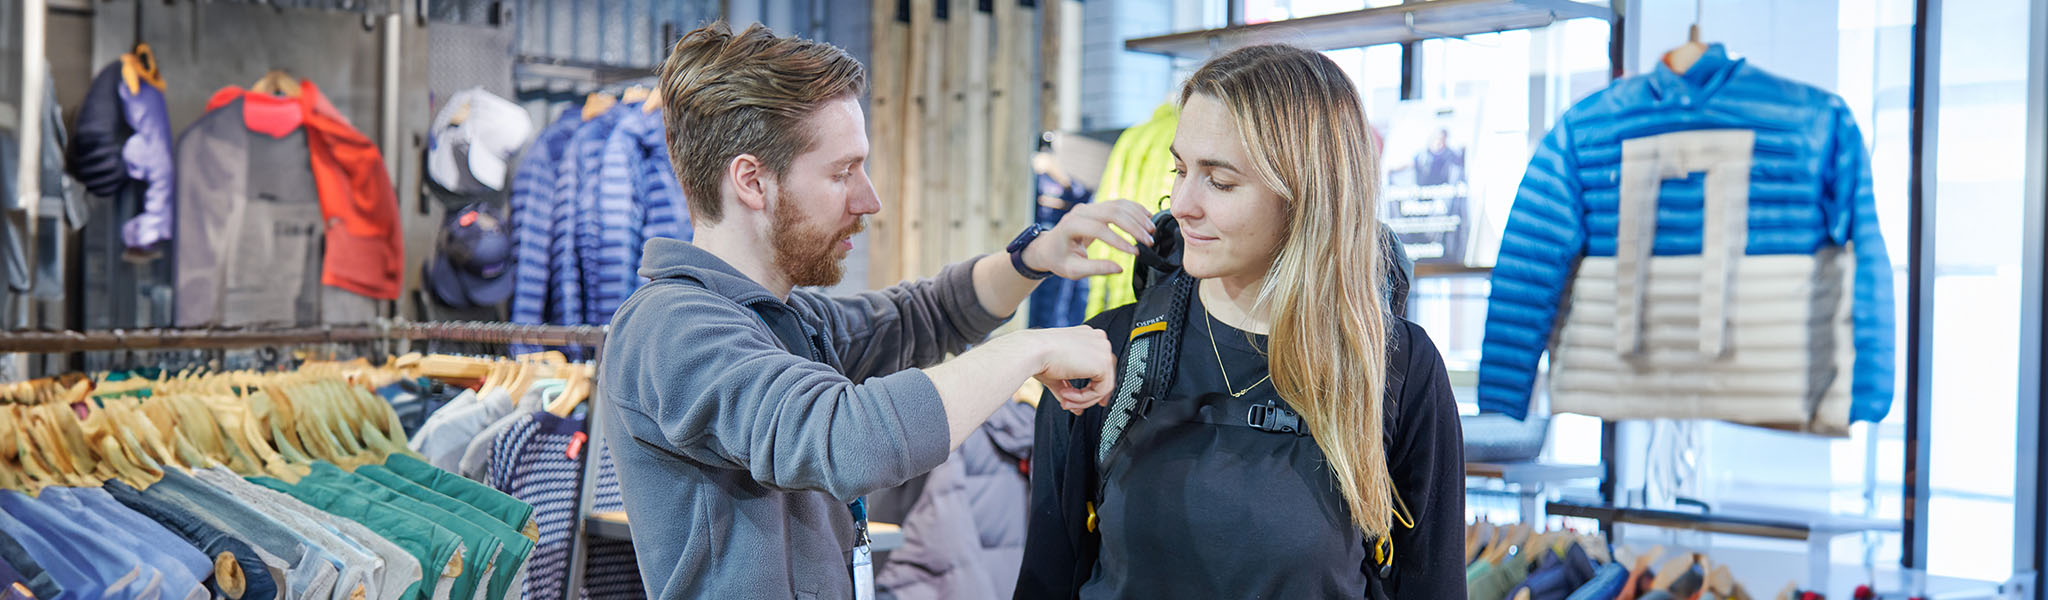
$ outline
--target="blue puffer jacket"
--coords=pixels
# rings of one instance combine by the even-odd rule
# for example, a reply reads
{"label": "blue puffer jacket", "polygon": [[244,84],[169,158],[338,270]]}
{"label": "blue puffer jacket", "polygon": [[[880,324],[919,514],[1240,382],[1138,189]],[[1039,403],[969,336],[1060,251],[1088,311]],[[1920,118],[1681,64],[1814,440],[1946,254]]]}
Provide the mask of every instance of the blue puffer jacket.
{"label": "blue puffer jacket", "polygon": [[[1887,413],[1892,396],[1894,333],[1891,267],[1877,222],[1866,150],[1851,112],[1837,95],[1731,60],[1717,43],[1683,76],[1660,64],[1653,73],[1623,79],[1572,107],[1546,137],[1528,167],[1509,218],[1492,282],[1478,389],[1480,408],[1521,418],[1527,414],[1540,356],[1550,344],[1570,279],[1583,258],[1616,256],[1623,142],[1672,133],[1711,130],[1754,132],[1754,149],[1748,160],[1746,255],[1809,255],[1846,244],[1853,252],[1853,302],[1849,318],[1854,353],[1849,420],[1876,421]],[[1652,199],[1655,217],[1650,254],[1658,256],[1700,255],[1705,231],[1704,177],[1696,171],[1683,178],[1663,179]]]}

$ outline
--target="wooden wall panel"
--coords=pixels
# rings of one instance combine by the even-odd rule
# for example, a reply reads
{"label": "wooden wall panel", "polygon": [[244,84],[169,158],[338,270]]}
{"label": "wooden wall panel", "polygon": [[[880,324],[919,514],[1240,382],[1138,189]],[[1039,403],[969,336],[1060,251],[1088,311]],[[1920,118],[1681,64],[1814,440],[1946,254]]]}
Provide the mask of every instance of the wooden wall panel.
{"label": "wooden wall panel", "polygon": [[870,216],[868,234],[868,287],[873,288],[885,287],[903,279],[897,253],[905,236],[902,207],[906,158],[902,151],[905,142],[906,118],[910,113],[910,23],[896,0],[875,0],[872,5],[871,57],[869,67],[871,92],[869,105],[870,151],[867,168],[882,207],[880,214]]}
{"label": "wooden wall panel", "polygon": [[995,252],[1030,221],[1034,204],[1028,160],[1042,121],[1041,99],[1048,89],[1037,76],[1044,38],[1038,33],[1039,8],[1011,0],[993,0],[985,7],[970,0],[907,0],[907,20],[899,20],[899,0],[876,0],[871,7],[875,18],[872,72],[870,175],[881,198],[883,213],[870,218],[869,285],[876,287],[935,274],[943,265],[982,253]]}

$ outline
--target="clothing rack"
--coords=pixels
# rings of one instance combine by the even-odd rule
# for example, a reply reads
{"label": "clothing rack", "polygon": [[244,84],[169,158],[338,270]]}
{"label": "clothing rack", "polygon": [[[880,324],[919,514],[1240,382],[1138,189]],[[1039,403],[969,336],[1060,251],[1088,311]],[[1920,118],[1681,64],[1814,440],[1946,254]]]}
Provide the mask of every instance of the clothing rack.
{"label": "clothing rack", "polygon": [[56,353],[113,350],[186,349],[221,349],[303,344],[351,343],[404,340],[426,340],[513,344],[601,346],[608,328],[601,326],[548,326],[468,321],[446,322],[417,322],[390,320],[371,325],[311,327],[261,330],[251,329],[171,329],[60,331],[23,331],[0,334],[0,352]]}
{"label": "clothing rack", "polygon": [[[119,350],[192,349],[220,349],[299,345],[336,344],[420,340],[553,346],[578,345],[601,349],[609,326],[553,326],[471,321],[415,321],[380,319],[373,324],[272,329],[174,329],[58,331],[24,331],[0,333],[0,353],[60,353]],[[585,404],[585,433],[592,441],[582,458],[579,494],[574,504],[570,574],[565,597],[576,597],[583,580],[583,569],[586,562],[586,522],[594,501],[599,469],[594,467],[594,457],[600,456],[600,430],[594,426],[601,404],[602,386],[597,386]],[[601,350],[592,353],[593,366],[598,362]]]}

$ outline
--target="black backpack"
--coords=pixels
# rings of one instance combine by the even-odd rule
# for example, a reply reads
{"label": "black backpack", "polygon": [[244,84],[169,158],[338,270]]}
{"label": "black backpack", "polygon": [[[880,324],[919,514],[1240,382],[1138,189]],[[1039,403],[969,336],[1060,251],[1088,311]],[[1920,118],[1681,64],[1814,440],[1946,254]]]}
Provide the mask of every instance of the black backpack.
{"label": "black backpack", "polygon": [[[1132,420],[1146,413],[1146,406],[1172,386],[1188,300],[1194,294],[1195,279],[1181,272],[1181,259],[1184,253],[1176,219],[1164,211],[1153,216],[1155,245],[1139,245],[1131,282],[1137,299],[1128,336],[1122,349],[1119,379],[1097,429],[1088,419],[1076,419],[1077,427],[1086,427],[1098,435],[1076,437],[1093,441],[1093,448],[1070,448],[1069,452],[1085,451],[1096,475],[1084,497],[1093,498],[1086,506],[1086,536],[1093,537],[1095,524],[1094,506],[1101,498],[1103,467],[1122,438],[1122,433]],[[1410,264],[1397,239],[1383,227],[1382,247],[1389,259],[1389,311],[1397,315],[1404,313]],[[1306,435],[1299,416],[1287,407],[1278,405],[1252,411],[1241,425],[1275,433]],[[1390,454],[1400,405],[1394,392],[1402,387],[1404,372],[1399,369],[1389,369],[1383,413],[1385,439]],[[1379,568],[1369,574],[1381,582],[1392,575],[1394,554],[1389,538],[1374,540],[1374,560]],[[1413,517],[1396,494],[1397,526],[1415,527]]]}

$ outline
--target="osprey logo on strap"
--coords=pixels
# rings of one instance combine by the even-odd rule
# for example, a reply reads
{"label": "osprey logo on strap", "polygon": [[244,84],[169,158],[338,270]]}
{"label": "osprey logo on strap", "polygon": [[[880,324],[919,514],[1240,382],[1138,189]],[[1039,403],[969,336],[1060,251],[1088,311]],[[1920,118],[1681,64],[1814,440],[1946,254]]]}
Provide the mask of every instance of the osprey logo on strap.
{"label": "osprey logo on strap", "polygon": [[1165,332],[1168,326],[1164,316],[1159,316],[1148,320],[1147,322],[1134,326],[1130,334],[1129,339],[1134,341],[1143,336],[1152,333]]}

